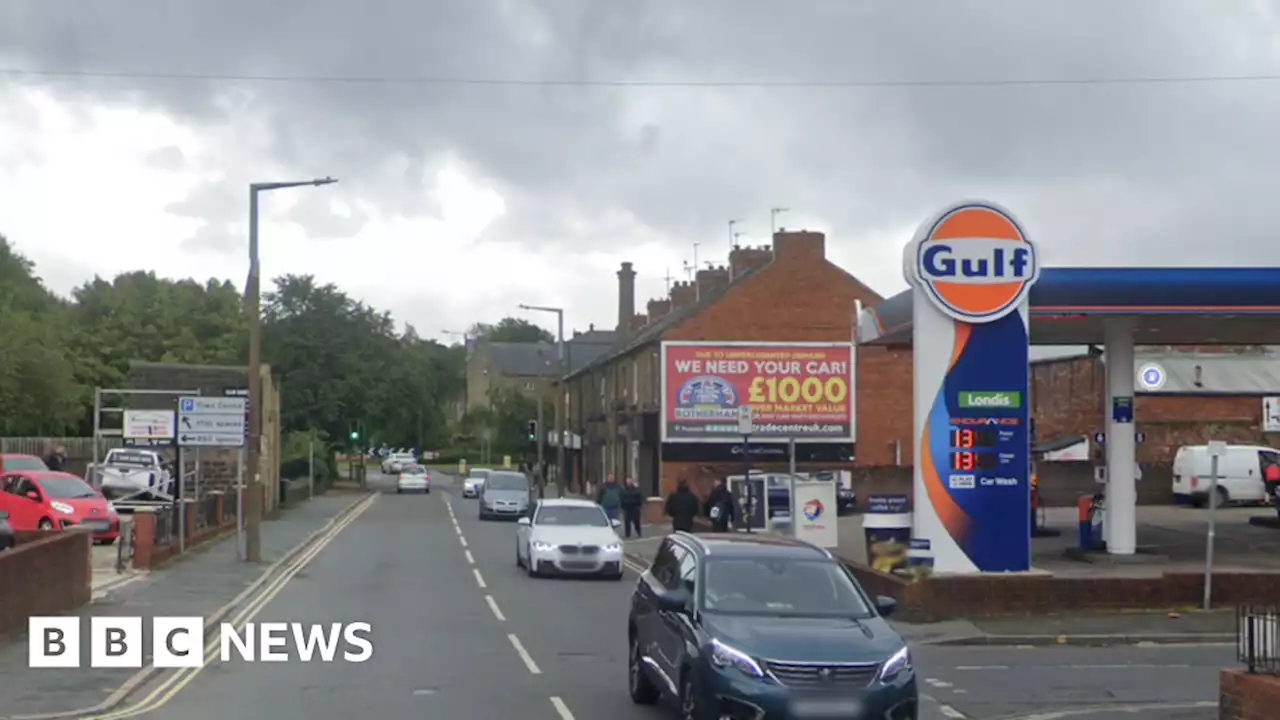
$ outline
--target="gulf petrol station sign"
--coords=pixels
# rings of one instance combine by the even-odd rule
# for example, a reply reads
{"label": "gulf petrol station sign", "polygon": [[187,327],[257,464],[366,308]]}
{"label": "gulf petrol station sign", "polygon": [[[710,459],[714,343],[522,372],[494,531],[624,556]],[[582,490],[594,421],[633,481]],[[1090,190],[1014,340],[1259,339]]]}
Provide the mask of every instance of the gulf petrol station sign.
{"label": "gulf petrol station sign", "polygon": [[737,343],[663,342],[661,349],[662,431],[663,442],[721,442],[742,440],[738,424],[738,407],[752,407],[752,441],[829,442],[854,439],[854,351],[851,343]]}
{"label": "gulf petrol station sign", "polygon": [[923,224],[904,254],[904,273],[913,287],[914,438],[915,444],[913,538],[929,542],[935,572],[984,572],[1030,570],[1030,462],[1028,349],[1029,345],[1028,293],[1040,274],[1036,249],[1019,223],[1007,210],[986,201],[966,201],[949,206]]}

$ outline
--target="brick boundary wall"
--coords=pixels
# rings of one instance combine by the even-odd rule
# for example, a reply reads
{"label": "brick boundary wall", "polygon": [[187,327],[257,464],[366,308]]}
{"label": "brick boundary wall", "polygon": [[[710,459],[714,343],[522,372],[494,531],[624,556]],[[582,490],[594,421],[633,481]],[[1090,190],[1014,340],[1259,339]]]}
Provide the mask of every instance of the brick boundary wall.
{"label": "brick boundary wall", "polygon": [[1251,674],[1243,670],[1221,670],[1220,679],[1219,720],[1274,720],[1280,716],[1280,676],[1272,674]]}
{"label": "brick boundary wall", "polygon": [[[898,618],[913,622],[933,622],[970,617],[1067,612],[1083,610],[1113,610],[1166,608],[1199,604],[1203,595],[1203,576],[1198,573],[1166,573],[1159,577],[1141,578],[1102,577],[1098,578],[1063,578],[1023,575],[936,577],[913,581],[878,572],[862,564],[846,561],[846,565],[869,594],[893,597],[899,604]],[[1270,603],[1280,596],[1280,573],[1214,573],[1214,604],[1222,607]]]}
{"label": "brick boundary wall", "polygon": [[15,548],[0,553],[0,635],[25,632],[28,618],[33,615],[46,615],[68,612],[88,603],[91,598],[91,538],[87,532],[70,531],[66,532],[20,532],[16,534],[18,543]]}

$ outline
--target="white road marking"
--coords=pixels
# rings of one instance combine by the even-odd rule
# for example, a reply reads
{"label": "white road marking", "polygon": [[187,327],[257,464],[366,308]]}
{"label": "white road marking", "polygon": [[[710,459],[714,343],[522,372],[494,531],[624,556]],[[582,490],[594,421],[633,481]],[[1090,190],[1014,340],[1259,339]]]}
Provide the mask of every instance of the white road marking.
{"label": "white road marking", "polygon": [[459,532],[459,539],[461,544],[464,548],[468,547],[468,544],[465,538],[465,537],[462,536],[461,532]]}
{"label": "white road marking", "polygon": [[531,674],[537,675],[541,675],[541,670],[515,634],[508,634],[509,640]]}
{"label": "white road marking", "polygon": [[460,536],[462,536],[462,531],[460,527],[460,526],[455,523],[455,532]]}
{"label": "white road marking", "polygon": [[954,720],[967,720],[967,716],[963,714],[963,713],[948,705],[940,705],[939,708],[940,712],[945,716]]}
{"label": "white road marking", "polygon": [[496,619],[500,622],[505,622],[506,618],[498,606],[495,599],[491,595],[486,595],[485,599]]}
{"label": "white road marking", "polygon": [[485,581],[479,569],[473,569],[473,573],[475,577],[477,583],[480,588],[487,588]]}
{"label": "white road marking", "polygon": [[926,678],[925,682],[934,687],[939,688],[948,688],[953,687],[951,683],[939,679],[933,678]]}
{"label": "white road marking", "polygon": [[575,720],[574,716],[569,709],[564,701],[559,697],[554,696],[549,699],[556,710],[561,720]]}
{"label": "white road marking", "polygon": [[475,564],[474,558],[472,554],[469,550],[465,550],[464,552],[468,563],[471,564]]}

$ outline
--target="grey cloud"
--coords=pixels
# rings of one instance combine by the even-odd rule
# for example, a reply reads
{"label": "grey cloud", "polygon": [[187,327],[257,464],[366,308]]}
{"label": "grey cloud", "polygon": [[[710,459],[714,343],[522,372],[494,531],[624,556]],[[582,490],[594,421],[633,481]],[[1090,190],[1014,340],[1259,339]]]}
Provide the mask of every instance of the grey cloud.
{"label": "grey cloud", "polygon": [[181,148],[174,146],[167,146],[153,151],[144,159],[147,164],[158,169],[174,172],[178,172],[184,169],[186,165],[186,160]]}
{"label": "grey cloud", "polygon": [[[426,200],[433,167],[453,155],[501,189],[509,209],[492,236],[563,248],[626,246],[626,230],[592,230],[592,220],[629,215],[639,230],[661,233],[681,247],[699,238],[716,248],[730,216],[767,224],[767,208],[780,203],[826,219],[841,229],[908,225],[959,196],[988,195],[1011,206],[1063,262],[1149,262],[1200,253],[1217,262],[1252,262],[1254,246],[1272,238],[1274,224],[1266,214],[1280,150],[1272,138],[1280,112],[1273,85],[1259,83],[823,88],[528,87],[402,83],[310,83],[84,79],[57,83],[112,101],[143,102],[199,120],[220,118],[219,95],[248,86],[268,116],[272,164],[307,175],[331,173],[343,179],[341,189],[401,214],[435,213]],[[845,0],[549,1],[379,0],[357,4],[320,0],[198,2],[194,0],[20,0],[0,8],[0,47],[12,47],[22,65],[57,69],[268,75],[764,81],[942,81],[1257,74],[1276,69],[1277,18],[1264,5],[1206,0],[957,0],[891,3]],[[295,213],[320,235],[354,233],[360,219],[334,219],[319,196],[304,200]],[[224,206],[219,191],[201,188],[185,208],[222,226],[243,214],[238,187],[233,207]]]}

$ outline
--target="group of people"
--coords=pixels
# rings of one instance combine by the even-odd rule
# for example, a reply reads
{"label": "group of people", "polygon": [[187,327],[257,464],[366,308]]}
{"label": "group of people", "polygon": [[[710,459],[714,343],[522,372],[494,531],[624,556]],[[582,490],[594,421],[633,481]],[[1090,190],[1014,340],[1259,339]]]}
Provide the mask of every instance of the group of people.
{"label": "group of people", "polygon": [[[671,519],[673,531],[693,532],[695,518],[700,514],[709,519],[714,532],[727,532],[736,513],[737,503],[723,479],[719,479],[704,504],[689,487],[688,480],[679,478],[676,489],[665,500],[665,515]],[[633,528],[637,537],[642,537],[641,520],[645,497],[634,479],[627,478],[621,486],[610,473],[597,492],[595,500],[611,519],[622,519],[625,537],[631,538]]]}

